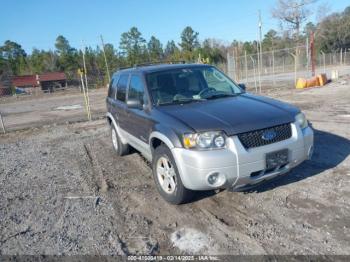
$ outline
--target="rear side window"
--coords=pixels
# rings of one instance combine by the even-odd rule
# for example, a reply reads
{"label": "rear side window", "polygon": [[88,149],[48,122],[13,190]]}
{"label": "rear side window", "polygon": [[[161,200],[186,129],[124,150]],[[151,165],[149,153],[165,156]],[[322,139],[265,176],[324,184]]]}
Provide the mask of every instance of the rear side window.
{"label": "rear side window", "polygon": [[124,102],[125,102],[126,98],[126,92],[128,81],[129,75],[121,75],[117,85],[117,100]]}
{"label": "rear side window", "polygon": [[114,76],[111,81],[109,86],[109,90],[108,95],[109,97],[115,99],[117,88],[117,84],[119,76],[118,74],[118,76]]}
{"label": "rear side window", "polygon": [[144,85],[140,76],[133,75],[131,78],[129,86],[128,97],[128,99],[135,99],[139,100],[141,104],[146,104],[147,102],[145,98],[145,96]]}

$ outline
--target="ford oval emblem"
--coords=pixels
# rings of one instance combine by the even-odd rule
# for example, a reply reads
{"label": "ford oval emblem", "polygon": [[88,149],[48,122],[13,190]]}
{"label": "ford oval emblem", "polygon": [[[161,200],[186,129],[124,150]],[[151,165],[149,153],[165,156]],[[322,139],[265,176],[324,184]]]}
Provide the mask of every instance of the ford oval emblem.
{"label": "ford oval emblem", "polygon": [[264,132],[263,133],[261,138],[266,141],[270,141],[274,139],[277,135],[275,131],[273,130],[268,130]]}

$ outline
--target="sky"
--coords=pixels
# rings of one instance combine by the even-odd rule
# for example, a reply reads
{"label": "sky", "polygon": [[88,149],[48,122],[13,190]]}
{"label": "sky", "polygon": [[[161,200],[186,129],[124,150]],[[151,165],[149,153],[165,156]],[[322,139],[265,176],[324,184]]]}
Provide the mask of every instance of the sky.
{"label": "sky", "polygon": [[[65,36],[73,47],[80,49],[82,45],[95,46],[100,44],[99,36],[103,35],[105,43],[112,43],[115,47],[119,47],[120,34],[129,30],[132,26],[136,26],[147,41],[154,34],[164,45],[169,40],[175,40],[178,44],[181,32],[186,26],[190,26],[199,33],[199,39],[216,38],[230,44],[234,39],[245,41],[257,39],[258,10],[261,10],[263,26],[263,34],[271,29],[279,30],[279,22],[271,17],[271,9],[276,5],[276,0],[161,0],[71,0],[1,0],[0,33],[0,46],[6,40],[12,40],[22,45],[26,52],[30,53],[33,47],[41,49],[54,49],[54,43],[57,36],[61,35]],[[349,0],[337,0],[328,2],[332,12],[341,11],[350,4]],[[317,11],[317,6],[325,2],[327,0],[319,0],[313,9]],[[315,21],[315,14],[310,18]]]}

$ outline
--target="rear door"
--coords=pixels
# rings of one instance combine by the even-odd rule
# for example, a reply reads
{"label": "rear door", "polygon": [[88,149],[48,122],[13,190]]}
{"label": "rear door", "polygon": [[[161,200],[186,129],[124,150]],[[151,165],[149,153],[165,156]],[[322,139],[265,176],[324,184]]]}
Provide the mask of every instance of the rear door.
{"label": "rear door", "polygon": [[126,102],[126,92],[129,80],[129,74],[125,73],[127,74],[120,74],[120,76],[117,83],[117,87],[116,98],[114,101],[114,105],[115,111],[113,116],[117,122],[118,126],[122,129],[125,130],[127,118],[126,115],[126,107],[127,109]]}
{"label": "rear door", "polygon": [[106,100],[107,108],[107,112],[111,113],[114,116],[116,113],[116,103],[115,103],[117,88],[117,83],[119,78],[119,74],[115,74],[117,75],[113,75],[113,76],[110,83],[108,91],[108,95]]}

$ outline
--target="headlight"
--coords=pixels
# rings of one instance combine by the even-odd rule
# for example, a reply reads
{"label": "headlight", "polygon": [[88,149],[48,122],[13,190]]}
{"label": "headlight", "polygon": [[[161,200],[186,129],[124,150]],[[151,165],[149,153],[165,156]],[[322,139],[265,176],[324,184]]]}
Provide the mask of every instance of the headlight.
{"label": "headlight", "polygon": [[215,131],[211,131],[209,132],[186,134],[183,135],[183,144],[185,148],[192,149],[217,149],[224,148],[226,145],[226,137],[224,133],[222,132]]}
{"label": "headlight", "polygon": [[301,129],[303,129],[307,127],[308,126],[308,122],[304,114],[305,113],[298,113],[300,114],[296,115],[295,119],[296,121],[299,125]]}

